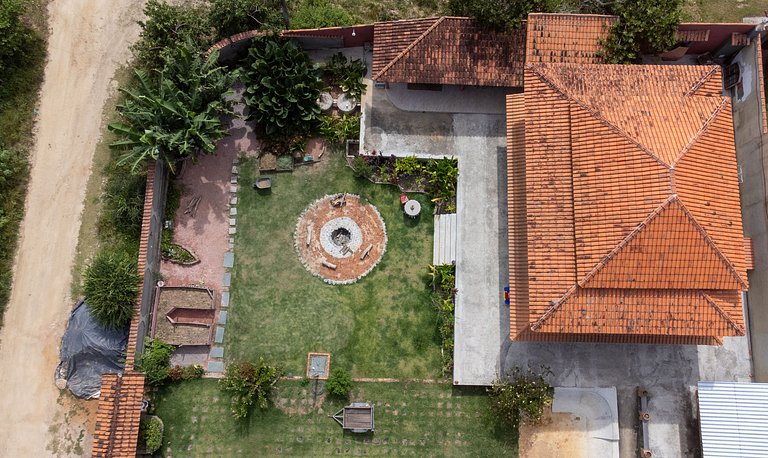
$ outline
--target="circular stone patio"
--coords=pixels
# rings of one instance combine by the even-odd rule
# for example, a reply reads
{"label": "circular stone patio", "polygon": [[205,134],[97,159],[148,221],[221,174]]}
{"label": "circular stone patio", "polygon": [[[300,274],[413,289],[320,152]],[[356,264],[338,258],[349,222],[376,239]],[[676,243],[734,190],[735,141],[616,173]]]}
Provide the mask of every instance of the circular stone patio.
{"label": "circular stone patio", "polygon": [[349,194],[336,194],[326,196],[312,203],[299,217],[294,234],[295,247],[301,261],[307,270],[330,284],[348,284],[353,283],[369,273],[378,263],[386,250],[387,239],[384,221],[375,207],[361,201],[360,196]]}

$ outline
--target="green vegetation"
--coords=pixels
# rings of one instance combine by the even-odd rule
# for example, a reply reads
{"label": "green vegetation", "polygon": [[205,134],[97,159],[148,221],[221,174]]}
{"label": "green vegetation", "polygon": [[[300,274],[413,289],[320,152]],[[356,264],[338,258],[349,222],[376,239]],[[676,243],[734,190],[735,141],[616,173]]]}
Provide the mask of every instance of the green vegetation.
{"label": "green vegetation", "polygon": [[140,422],[139,436],[140,446],[142,444],[148,454],[153,454],[161,448],[163,440],[163,424],[159,417],[151,416],[146,418],[142,418]]}
{"label": "green vegetation", "polygon": [[447,264],[445,265],[429,266],[429,271],[432,278],[432,286],[434,291],[432,297],[432,303],[438,314],[438,327],[442,344],[442,359],[443,363],[442,368],[444,376],[452,373],[453,367],[454,335],[454,316],[455,306],[454,302],[455,286],[455,266]]}
{"label": "green vegetation", "polygon": [[[305,373],[307,351],[331,352],[334,366],[349,368],[355,376],[424,378],[440,376],[439,336],[435,325],[438,316],[430,306],[430,292],[423,266],[430,262],[433,232],[432,205],[425,196],[415,196],[421,203],[424,216],[416,220],[404,216],[399,200],[400,192],[396,187],[376,185],[354,177],[340,152],[336,151],[320,164],[273,177],[272,193],[265,197],[244,186],[238,194],[238,233],[235,250],[238,255],[233,271],[230,312],[225,337],[225,352],[234,360],[253,360],[260,356],[280,363],[288,373]],[[293,232],[299,215],[311,203],[324,195],[338,192],[358,194],[377,208],[385,222],[388,235],[387,251],[379,264],[365,277],[352,285],[330,286],[306,271],[295,252]],[[247,160],[240,165],[240,180],[246,184],[256,180],[255,161]]]}
{"label": "green vegetation", "polygon": [[547,367],[538,372],[529,368],[525,373],[518,366],[508,374],[499,378],[487,389],[489,397],[491,415],[501,424],[516,429],[522,419],[532,423],[540,421],[545,407],[551,405],[553,394],[553,388],[546,382],[545,377],[551,373]]}
{"label": "green vegetation", "polygon": [[270,396],[273,387],[277,382],[282,373],[278,367],[267,364],[263,359],[259,358],[257,363],[245,362],[233,363],[227,365],[224,378],[220,382],[222,389],[231,394],[231,411],[233,416],[238,419],[246,418],[251,412],[252,408],[255,404],[261,409],[266,409],[269,405]]}
{"label": "green vegetation", "polygon": [[251,117],[264,128],[265,134],[270,137],[287,137],[307,134],[319,117],[320,111],[316,101],[322,87],[319,71],[310,62],[307,54],[292,41],[276,36],[268,36],[254,39],[248,55],[244,62],[243,75],[246,87],[245,102],[251,110]]}
{"label": "green vegetation", "polygon": [[345,113],[340,116],[328,115],[323,115],[320,119],[319,132],[327,141],[333,145],[342,145],[348,139],[355,139],[359,138],[360,132],[360,113]]}
{"label": "green vegetation", "polygon": [[352,377],[349,371],[342,368],[334,368],[331,372],[329,377],[325,385],[325,388],[330,395],[342,398],[347,398],[353,387]]}
{"label": "green vegetation", "polygon": [[603,44],[603,56],[608,63],[640,63],[642,54],[653,54],[669,50],[676,42],[676,30],[681,18],[681,0],[639,0],[618,2],[614,6],[612,13],[619,16],[620,20],[612,27],[609,35]]}
{"label": "green vegetation", "polygon": [[103,326],[111,328],[122,328],[128,325],[133,315],[133,310],[138,292],[139,275],[137,268],[137,258],[122,252],[101,251],[92,261],[85,271],[84,276],[84,291],[91,313]]}
{"label": "green vegetation", "polygon": [[348,93],[359,100],[366,87],[363,80],[367,70],[365,63],[359,59],[349,60],[340,52],[333,55],[326,64],[324,68],[324,73],[330,82],[330,85],[338,87],[344,92]]}
{"label": "green vegetation", "polygon": [[169,379],[171,369],[170,362],[170,358],[176,348],[158,339],[151,339],[147,338],[145,344],[145,348],[140,360],[137,369],[145,373],[146,384],[152,386],[158,386],[163,384]]}
{"label": "green vegetation", "polygon": [[318,28],[325,27],[344,26],[356,24],[353,17],[344,9],[326,0],[301,0],[293,12],[291,19],[291,29],[297,29]]}
{"label": "green vegetation", "polygon": [[28,173],[28,153],[33,144],[32,130],[36,113],[35,105],[38,98],[38,90],[42,82],[45,57],[46,10],[40,1],[3,0],[0,4],[0,326],[6,305],[10,297],[12,276],[12,264],[17,242],[19,225],[23,215]]}
{"label": "green vegetation", "polygon": [[409,175],[417,175],[423,172],[424,167],[419,159],[414,156],[408,156],[410,157],[395,158],[395,172],[398,177]]}
{"label": "green vegetation", "polygon": [[367,401],[375,405],[375,432],[374,436],[343,434],[340,426],[327,416],[344,407],[348,400],[327,398],[322,405],[315,405],[311,386],[302,386],[301,381],[281,381],[275,387],[273,397],[275,406],[265,410],[255,410],[247,420],[237,420],[230,415],[230,400],[222,394],[216,381],[203,379],[164,387],[155,400],[156,414],[163,418],[165,425],[165,445],[161,456],[236,456],[240,453],[251,456],[275,456],[280,454],[294,456],[358,455],[512,457],[517,457],[516,434],[510,428],[495,428],[487,417],[488,399],[481,389],[456,389],[447,384],[393,383],[358,383],[351,394],[352,400],[359,402]]}
{"label": "green vegetation", "polygon": [[196,379],[202,378],[205,371],[201,365],[195,364],[196,365],[184,366],[184,367],[177,365],[170,368],[168,377],[170,381],[174,382],[191,380]]}
{"label": "green vegetation", "polygon": [[116,109],[127,123],[111,123],[108,128],[123,138],[109,145],[114,148],[128,151],[118,160],[118,165],[130,164],[131,171],[139,170],[148,159],[165,161],[173,172],[177,160],[189,158],[194,161],[199,153],[212,154],[215,148],[215,142],[225,135],[219,116],[224,113],[223,97],[228,93],[232,80],[232,76],[217,64],[218,52],[206,56],[190,41],[186,41],[182,46],[163,52],[164,68],[156,78],[143,70],[135,70],[136,83],[133,88],[120,88],[125,97]]}
{"label": "green vegetation", "polygon": [[475,18],[480,24],[492,30],[502,32],[517,29],[530,12],[549,12],[556,11],[561,0],[496,0],[492,1],[484,0],[448,0],[448,12],[454,16],[467,16]]}
{"label": "green vegetation", "polygon": [[456,200],[456,189],[458,177],[458,159],[442,158],[443,159],[427,161],[425,169],[428,183],[427,190],[433,200],[443,207],[444,213],[453,213],[456,209],[455,198]]}
{"label": "green vegetation", "polygon": [[741,23],[743,17],[754,16],[763,16],[768,8],[768,1],[764,0],[744,0],[734,1],[712,0],[690,0],[683,3],[682,10],[682,22],[730,22]]}
{"label": "green vegetation", "polygon": [[216,29],[218,38],[224,38],[239,33],[256,29],[279,30],[285,27],[279,0],[210,0],[210,7],[209,16],[211,25]]}
{"label": "green vegetation", "polygon": [[[330,9],[343,11],[352,18],[351,24],[365,24],[383,20],[392,20],[439,15],[444,13],[446,0],[325,0]],[[303,7],[305,0],[289,0],[288,3],[292,18],[291,23],[292,27],[299,28],[294,25],[295,17]],[[316,14],[320,17],[329,17],[325,14]]]}

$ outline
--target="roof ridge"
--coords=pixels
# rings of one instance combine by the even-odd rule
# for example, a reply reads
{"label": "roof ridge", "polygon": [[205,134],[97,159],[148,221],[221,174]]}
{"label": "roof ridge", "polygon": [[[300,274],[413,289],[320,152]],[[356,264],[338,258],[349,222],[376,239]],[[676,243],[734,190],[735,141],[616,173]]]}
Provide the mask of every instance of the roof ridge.
{"label": "roof ridge", "polygon": [[[721,101],[712,113],[708,119],[704,122],[699,130],[684,147],[669,167],[674,168],[679,162],[708,130],[710,126],[715,119],[721,112],[725,106],[728,99],[725,97],[721,97]],[[674,184],[672,184],[673,188]]]}
{"label": "roof ridge", "polygon": [[697,81],[689,90],[684,93],[684,96],[691,96],[696,95],[696,92],[702,87],[704,83],[710,79],[713,74],[719,70],[719,67],[713,65],[711,69],[703,75]]}
{"label": "roof ridge", "polygon": [[537,67],[544,67],[547,65],[537,64],[526,64],[526,67],[536,74],[542,81],[555,91],[562,95],[570,101],[577,105],[594,117],[599,121],[634,145],[643,152],[649,156],[663,167],[669,170],[670,166],[655,153],[646,146],[640,143],[620,128],[613,123],[604,118],[599,111],[594,109],[583,102],[568,94],[543,74]]}
{"label": "roof ridge", "polygon": [[567,301],[579,288],[579,284],[575,284],[569,288],[569,289],[561,298],[555,301],[552,301],[552,306],[535,322],[531,324],[530,329],[535,332],[539,328],[563,306]]}
{"label": "roof ridge", "polygon": [[725,255],[720,250],[712,238],[689,211],[681,200],[674,194],[675,199],[679,204],[684,214],[688,217],[692,224],[703,237],[705,241],[709,246],[721,260],[729,271],[743,288],[746,289],[747,285],[746,284]]}
{"label": "roof ridge", "polygon": [[702,297],[705,299],[728,324],[732,328],[742,335],[745,333],[745,330],[737,323],[732,319],[730,315],[721,308],[717,303],[714,298],[710,297],[707,293],[701,292]]}
{"label": "roof ridge", "polygon": [[678,200],[676,194],[672,194],[666,199],[655,209],[636,227],[604,257],[582,279],[577,282],[579,286],[584,287],[588,281],[592,279],[596,275],[615,257],[641,232],[646,228],[648,224],[656,218],[663,211],[667,209],[672,202]]}
{"label": "roof ridge", "polygon": [[409,52],[428,35],[440,24],[446,19],[446,16],[441,16],[418,37],[402,51],[383,68],[375,75],[373,76],[372,80],[377,80]]}

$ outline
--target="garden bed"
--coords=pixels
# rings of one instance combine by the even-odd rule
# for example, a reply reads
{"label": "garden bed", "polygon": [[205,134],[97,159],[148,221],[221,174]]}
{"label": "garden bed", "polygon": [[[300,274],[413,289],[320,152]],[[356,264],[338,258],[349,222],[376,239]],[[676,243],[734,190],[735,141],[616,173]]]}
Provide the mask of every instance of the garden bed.
{"label": "garden bed", "polygon": [[214,295],[213,291],[206,288],[186,287],[157,287],[156,297],[153,309],[153,316],[151,337],[172,345],[210,345],[214,313],[213,299]]}

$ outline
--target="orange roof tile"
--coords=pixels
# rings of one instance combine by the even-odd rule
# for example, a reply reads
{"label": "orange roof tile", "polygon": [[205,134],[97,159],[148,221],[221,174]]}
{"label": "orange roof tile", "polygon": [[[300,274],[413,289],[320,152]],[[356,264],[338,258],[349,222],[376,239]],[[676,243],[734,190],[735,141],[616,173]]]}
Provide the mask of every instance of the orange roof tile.
{"label": "orange roof tile", "polygon": [[121,376],[113,373],[107,373],[102,376],[101,387],[92,450],[92,456],[113,458],[122,457],[135,457],[136,453],[142,404],[144,393],[144,374],[136,372],[127,372]]}
{"label": "orange roof tile", "polygon": [[[601,335],[610,341],[623,334],[637,338],[633,341],[654,342],[650,336],[675,336],[686,342],[717,342],[724,335],[744,335],[740,291],[747,287],[730,101],[720,95],[721,78],[718,66],[636,66],[538,63],[526,65],[525,93],[507,98],[509,164],[525,164],[524,193],[519,192],[520,177],[510,170],[510,276],[511,298],[510,317],[512,338],[533,339],[533,334],[552,333],[581,340],[590,335]],[[518,247],[522,233],[527,239],[526,251]],[[518,130],[521,113],[525,116],[524,133]],[[521,218],[527,222],[525,231],[520,230]],[[518,211],[523,201],[527,212]]]}
{"label": "orange roof tile", "polygon": [[558,14],[537,13],[528,15],[526,63],[548,62],[553,63],[598,63],[603,60],[597,56],[601,49],[601,41],[606,38],[611,27],[617,20],[617,16]]}
{"label": "orange roof tile", "polygon": [[513,87],[522,87],[523,76],[525,28],[511,33],[496,33],[480,29],[472,19],[455,17],[429,18],[375,23],[374,30],[372,73],[374,80],[386,82]]}

